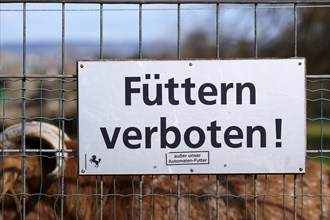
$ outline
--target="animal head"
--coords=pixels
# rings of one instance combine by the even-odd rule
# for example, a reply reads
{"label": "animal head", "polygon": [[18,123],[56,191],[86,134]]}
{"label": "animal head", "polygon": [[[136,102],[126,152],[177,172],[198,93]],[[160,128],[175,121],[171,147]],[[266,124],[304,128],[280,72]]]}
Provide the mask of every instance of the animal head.
{"label": "animal head", "polygon": [[[60,159],[60,152],[66,149],[65,142],[70,141],[70,138],[57,127],[44,122],[27,122],[23,124],[18,124],[11,126],[4,130],[0,135],[0,142],[2,151],[0,161],[0,188],[1,192],[6,193],[10,192],[15,193],[19,193],[21,190],[23,171],[23,166],[25,169],[25,178],[29,180],[26,182],[26,186],[37,187],[41,184],[42,179],[39,177],[53,179],[59,176],[61,168],[64,168],[65,164],[65,160]],[[24,144],[26,153],[23,161],[23,147],[22,136],[25,136]],[[63,153],[64,158],[67,158],[67,152]]]}

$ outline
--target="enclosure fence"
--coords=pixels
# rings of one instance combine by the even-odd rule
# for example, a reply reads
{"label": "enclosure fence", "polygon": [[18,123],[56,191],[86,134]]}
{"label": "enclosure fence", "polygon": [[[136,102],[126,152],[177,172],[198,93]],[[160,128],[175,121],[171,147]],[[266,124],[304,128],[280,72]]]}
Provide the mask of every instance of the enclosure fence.
{"label": "enclosure fence", "polygon": [[[285,219],[326,219],[330,217],[330,170],[330,72],[310,72],[307,56],[306,94],[307,130],[307,161],[313,161],[312,165],[307,165],[306,174],[278,175],[179,175],[153,176],[100,176],[78,177],[78,169],[68,176],[63,165],[58,171],[55,191],[46,191],[51,184],[42,167],[49,158],[55,158],[57,164],[77,164],[78,148],[70,145],[64,148],[65,137],[60,134],[60,129],[67,133],[73,141],[77,136],[77,88],[76,61],[80,59],[100,59],[111,58],[111,49],[119,45],[125,50],[125,43],[114,42],[110,44],[112,26],[108,25],[108,16],[117,12],[122,19],[134,12],[136,38],[135,49],[130,55],[120,55],[122,60],[139,59],[163,59],[149,52],[161,48],[143,41],[152,30],[145,31],[145,18],[148,12],[169,12],[175,15],[174,34],[174,42],[169,56],[167,49],[163,58],[176,60],[196,58],[187,52],[190,45],[185,43],[188,37],[186,27],[194,22],[185,22],[184,13],[195,12],[207,12],[213,20],[208,23],[204,21],[203,26],[213,24],[209,43],[202,44],[200,48],[211,47],[210,52],[197,58],[217,59],[230,58],[283,58],[281,54],[266,54],[270,43],[265,43],[272,34],[265,34],[260,19],[265,17],[264,10],[282,10],[291,25],[288,45],[279,49],[286,52],[284,58],[306,56],[300,52],[301,13],[310,10],[317,11],[322,10],[329,14],[330,8],[330,1],[326,0],[240,0],[183,0],[179,1],[171,0],[123,0],[60,0],[0,0],[0,121],[1,131],[14,124],[21,123],[22,135],[17,148],[9,149],[1,142],[1,202],[1,219],[90,219],[85,213],[89,213],[92,219]],[[222,40],[227,40],[222,33],[222,13],[226,10],[248,10],[251,18],[248,41],[248,52],[243,55],[239,52],[230,54],[238,45],[236,36],[232,36],[233,45],[230,50]],[[35,29],[29,31],[29,18],[36,14],[39,20],[46,19],[49,13],[58,13],[56,22],[60,29],[57,50],[51,49],[46,56],[43,52],[36,58],[29,37]],[[93,56],[78,53],[68,41],[67,36],[71,13],[76,13],[83,17],[87,13],[92,13],[98,17],[92,23],[97,36],[97,43],[93,44]],[[27,141],[25,130],[25,124],[32,121],[57,125],[60,139],[57,149],[44,149],[42,140]],[[21,23],[11,27],[19,30],[20,40],[15,47],[7,47],[13,43],[3,39],[7,31],[2,28],[11,16],[18,16]],[[5,165],[9,159],[19,159],[21,163],[17,172],[18,182],[13,189],[7,189],[6,173],[15,172]],[[29,163],[35,158],[40,159],[40,175],[31,178]],[[268,23],[273,29],[282,11]],[[52,71],[45,71],[52,61],[56,63]],[[224,20],[239,19],[240,12]],[[50,61],[43,60],[42,56],[50,59],[53,52],[57,57]],[[80,42],[80,38],[75,35],[70,41]],[[329,41],[329,31],[326,36],[319,41]],[[19,56],[18,60],[11,59],[13,53]],[[50,208],[46,215],[43,211],[48,204]],[[325,63],[329,62],[329,55],[324,55]],[[86,23],[75,23],[83,29]],[[318,42],[309,42],[311,48]],[[47,32],[53,27],[47,27],[43,32]],[[17,50],[8,55],[10,49]],[[167,20],[167,16],[163,15],[162,19]],[[329,30],[329,18],[326,22]],[[32,191],[34,183],[37,189]],[[316,66],[312,71],[318,70]],[[198,21],[198,15],[194,18]]]}

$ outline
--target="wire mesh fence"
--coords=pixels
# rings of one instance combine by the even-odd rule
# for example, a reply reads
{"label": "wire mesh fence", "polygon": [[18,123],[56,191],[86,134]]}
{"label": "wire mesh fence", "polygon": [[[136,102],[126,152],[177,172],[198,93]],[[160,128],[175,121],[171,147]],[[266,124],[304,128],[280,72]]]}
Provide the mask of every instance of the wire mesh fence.
{"label": "wire mesh fence", "polygon": [[[1,131],[17,123],[14,143],[4,142],[5,134],[1,133],[1,219],[298,219],[328,219],[330,215],[330,72],[329,57],[329,12],[330,2],[325,0],[313,1],[288,1],[284,0],[264,1],[122,1],[23,1],[9,0],[0,2],[0,121]],[[307,171],[305,175],[208,175],[104,176],[78,176],[77,157],[77,93],[76,60],[113,58],[134,59],[246,58],[261,58],[266,57],[281,58],[302,56],[307,58],[306,95],[307,129]],[[34,35],[40,35],[43,42],[37,44],[32,40]],[[50,140],[44,137],[53,132],[57,138]],[[83,41],[87,38],[95,39],[92,43]],[[49,124],[56,125],[56,129],[45,126]],[[35,128],[34,133],[30,133],[29,128]],[[68,134],[69,138],[62,134],[61,130]],[[41,19],[46,19],[46,24],[42,24]],[[14,33],[11,29],[20,30]]]}

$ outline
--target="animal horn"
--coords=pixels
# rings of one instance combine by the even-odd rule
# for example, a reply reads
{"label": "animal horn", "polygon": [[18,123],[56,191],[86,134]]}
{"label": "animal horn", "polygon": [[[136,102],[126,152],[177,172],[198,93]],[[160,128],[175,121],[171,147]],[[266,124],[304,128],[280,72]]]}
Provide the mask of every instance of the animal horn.
{"label": "animal horn", "polygon": [[[66,149],[65,142],[70,141],[70,139],[68,135],[62,132],[62,130],[55,126],[48,123],[32,121],[33,122],[26,122],[24,125],[25,135],[26,139],[34,138],[35,139],[40,139],[48,143],[52,149]],[[4,130],[0,135],[0,142],[5,148],[10,149],[15,147],[21,142],[22,132],[22,123],[16,124],[9,127]],[[65,164],[65,160],[58,160],[56,168],[46,176],[52,177],[53,176],[58,176],[58,172],[59,168],[63,167],[64,169]],[[67,158],[68,154],[67,151],[63,153],[64,158]],[[58,151],[56,154],[57,157],[61,155]],[[62,138],[64,138],[64,144],[62,147]]]}

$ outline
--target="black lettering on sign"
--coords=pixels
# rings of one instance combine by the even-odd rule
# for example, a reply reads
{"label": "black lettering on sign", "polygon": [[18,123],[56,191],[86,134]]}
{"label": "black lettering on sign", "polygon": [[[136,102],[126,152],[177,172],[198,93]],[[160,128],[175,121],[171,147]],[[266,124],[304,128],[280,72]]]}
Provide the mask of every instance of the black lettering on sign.
{"label": "black lettering on sign", "polygon": [[[115,127],[110,135],[105,127],[101,127],[100,130],[107,149],[114,149],[118,141],[118,136],[122,136],[122,142],[124,146],[130,149],[138,149],[143,148],[150,149],[157,146],[152,146],[153,140],[157,140],[156,143],[161,144],[157,147],[164,148],[169,148],[173,149],[179,147],[183,137],[184,146],[194,149],[202,147],[207,139],[208,139],[212,147],[217,148],[222,148],[223,146],[220,140],[223,140],[226,146],[234,149],[243,147],[251,148],[255,147],[266,148],[267,144],[267,135],[266,128],[260,125],[254,126],[247,126],[243,129],[237,126],[230,126],[223,129],[225,132],[221,133],[222,127],[217,125],[217,121],[211,121],[207,127],[192,126],[187,128],[181,128],[174,126],[168,126],[166,117],[161,117],[158,126],[141,128],[137,127],[126,127],[128,128]],[[276,119],[277,138],[276,147],[278,148],[282,147],[281,143],[281,127],[282,119]],[[259,139],[261,143],[257,143]],[[119,132],[122,130],[122,134]]]}
{"label": "black lettering on sign", "polygon": [[[231,82],[225,83],[221,83],[217,85],[212,83],[204,83],[200,85],[193,82],[191,78],[187,78],[183,81],[185,82],[177,83],[173,77],[169,79],[164,84],[160,79],[160,74],[153,74],[154,76],[152,80],[151,74],[145,74],[145,82],[141,82],[141,77],[125,77],[125,106],[133,106],[132,100],[136,100],[138,101],[143,100],[143,104],[148,106],[163,105],[165,101],[172,105],[186,104],[191,105],[201,104],[206,105],[216,105],[219,100],[221,105],[233,104],[240,105],[244,104],[243,101],[243,92],[245,93],[249,92],[249,102],[244,103],[252,105],[256,104],[256,88],[254,84],[250,82],[242,83],[235,83]],[[177,93],[184,93],[183,100],[179,100]],[[230,96],[234,96],[231,103],[229,103],[228,98]],[[167,96],[162,96],[167,92]],[[162,100],[164,98],[168,100]]]}

